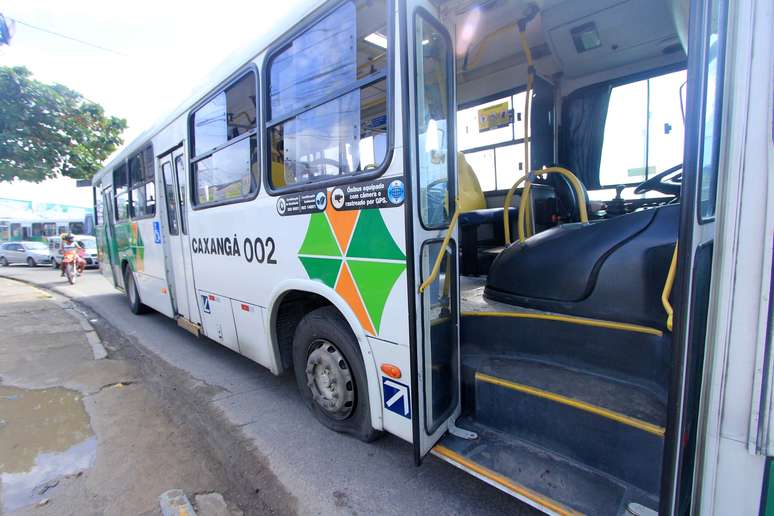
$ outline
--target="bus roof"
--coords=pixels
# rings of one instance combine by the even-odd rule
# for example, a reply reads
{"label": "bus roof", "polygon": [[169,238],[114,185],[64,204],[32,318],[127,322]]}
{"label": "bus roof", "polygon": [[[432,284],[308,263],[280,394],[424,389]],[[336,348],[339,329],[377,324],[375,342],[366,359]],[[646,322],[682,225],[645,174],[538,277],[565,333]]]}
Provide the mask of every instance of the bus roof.
{"label": "bus roof", "polygon": [[138,151],[153,137],[178,118],[183,115],[198,102],[227,79],[240,68],[253,60],[284,34],[288,32],[326,2],[326,0],[300,0],[301,4],[285,13],[279,21],[273,24],[270,29],[242,48],[235,51],[213,70],[206,81],[191,91],[180,105],[143,132],[126,145],[116,154],[94,175],[93,180],[98,180],[117,166],[132,154]]}

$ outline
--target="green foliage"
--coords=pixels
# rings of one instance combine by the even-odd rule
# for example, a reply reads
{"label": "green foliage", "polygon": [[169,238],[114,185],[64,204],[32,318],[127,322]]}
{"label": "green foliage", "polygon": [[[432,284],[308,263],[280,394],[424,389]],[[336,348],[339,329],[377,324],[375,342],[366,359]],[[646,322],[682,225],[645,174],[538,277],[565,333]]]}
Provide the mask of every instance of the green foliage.
{"label": "green foliage", "polygon": [[62,175],[78,179],[89,179],[101,168],[101,164],[122,142],[121,133],[126,127],[126,120],[115,117],[106,117],[101,106],[85,99],[78,93],[60,84],[46,85],[32,78],[29,70],[24,67],[0,67],[0,181],[10,181],[16,178],[36,182]]}

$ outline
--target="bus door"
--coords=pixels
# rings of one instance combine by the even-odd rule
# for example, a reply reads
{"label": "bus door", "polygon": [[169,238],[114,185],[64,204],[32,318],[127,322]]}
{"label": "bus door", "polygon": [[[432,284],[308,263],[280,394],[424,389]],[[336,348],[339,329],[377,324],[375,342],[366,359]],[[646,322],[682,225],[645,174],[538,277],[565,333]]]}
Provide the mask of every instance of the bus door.
{"label": "bus door", "polygon": [[165,234],[165,253],[168,279],[171,287],[173,306],[177,314],[194,323],[200,323],[198,308],[195,298],[185,202],[186,198],[185,165],[182,145],[160,158],[160,166],[164,193],[166,217],[163,224],[166,229]]}
{"label": "bus door", "polygon": [[[113,281],[114,285],[118,286],[122,285],[121,272],[116,251],[116,245],[114,223],[114,208],[112,191],[112,187],[104,189],[101,193],[105,212],[105,230],[106,234],[105,243],[105,248],[109,268],[102,266],[101,269],[104,275]],[[108,268],[110,272],[109,278],[106,273]]]}
{"label": "bus door", "polygon": [[454,422],[460,413],[460,384],[458,312],[457,242],[454,220],[456,182],[456,161],[454,151],[454,74],[453,49],[448,32],[435,16],[436,8],[427,0],[406,1],[407,9],[403,18],[408,54],[403,68],[404,84],[410,94],[404,101],[404,116],[409,117],[408,130],[405,136],[406,166],[410,171],[410,216],[412,229],[409,233],[413,246],[414,306],[409,309],[415,314],[414,367],[413,412],[415,457],[418,463],[447,430],[457,432]]}

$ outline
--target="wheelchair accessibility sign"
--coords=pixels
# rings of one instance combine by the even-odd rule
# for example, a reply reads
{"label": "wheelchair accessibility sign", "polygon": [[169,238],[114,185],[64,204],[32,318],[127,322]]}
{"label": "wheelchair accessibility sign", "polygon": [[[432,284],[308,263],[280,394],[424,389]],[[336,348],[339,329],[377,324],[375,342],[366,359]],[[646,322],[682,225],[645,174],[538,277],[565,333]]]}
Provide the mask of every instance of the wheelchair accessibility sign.
{"label": "wheelchair accessibility sign", "polygon": [[409,393],[409,388],[405,385],[388,378],[382,376],[384,405],[386,409],[406,418],[411,418],[410,400]]}
{"label": "wheelchair accessibility sign", "polygon": [[156,221],[153,222],[154,238],[154,243],[159,244],[161,243],[161,233],[160,222]]}

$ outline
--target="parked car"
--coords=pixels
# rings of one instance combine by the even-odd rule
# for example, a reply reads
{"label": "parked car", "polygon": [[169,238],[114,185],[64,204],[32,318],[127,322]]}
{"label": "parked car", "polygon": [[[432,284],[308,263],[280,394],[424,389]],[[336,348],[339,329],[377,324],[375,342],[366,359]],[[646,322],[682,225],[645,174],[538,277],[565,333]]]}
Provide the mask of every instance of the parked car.
{"label": "parked car", "polygon": [[[84,256],[87,268],[95,268],[99,266],[96,238],[89,235],[74,235],[74,242],[86,250],[86,256]],[[52,258],[52,267],[57,268],[61,267],[61,262],[63,255],[61,244],[61,236],[48,237],[50,255]]]}
{"label": "parked car", "polygon": [[31,267],[37,266],[39,264],[49,264],[52,262],[51,255],[47,246],[43,242],[25,241],[20,242],[7,242],[0,245],[0,265],[5,266],[17,263],[25,263]]}

